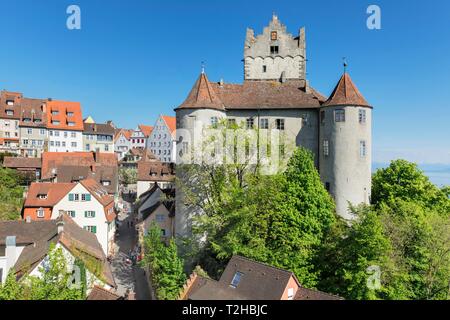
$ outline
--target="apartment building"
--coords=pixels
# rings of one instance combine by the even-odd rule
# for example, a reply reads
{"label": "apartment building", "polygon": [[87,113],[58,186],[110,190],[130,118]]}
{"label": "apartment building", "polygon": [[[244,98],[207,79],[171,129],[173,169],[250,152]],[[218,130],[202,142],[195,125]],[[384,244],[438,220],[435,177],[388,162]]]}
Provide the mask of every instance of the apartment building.
{"label": "apartment building", "polygon": [[48,139],[48,151],[53,152],[74,152],[83,150],[83,133],[84,129],[82,117],[82,113],[80,103],[76,102],[57,101],[49,100],[47,104],[47,117]]}
{"label": "apartment building", "polygon": [[138,148],[143,149],[146,147],[147,141],[152,132],[153,128],[152,126],[140,125],[133,131],[130,137],[131,147],[132,148]]}
{"label": "apartment building", "polygon": [[121,129],[117,129],[115,130],[114,143],[114,150],[117,156],[118,160],[119,160],[123,159],[127,152],[132,149],[130,140],[133,130]]}
{"label": "apartment building", "polygon": [[19,154],[19,131],[20,113],[21,109],[20,104],[23,97],[21,93],[4,91],[2,90],[0,96],[0,152],[9,152]]}
{"label": "apartment building", "polygon": [[84,122],[83,139],[83,145],[84,151],[98,151],[108,153],[114,153],[114,134],[115,130],[111,122],[108,122],[104,124],[90,123]]}
{"label": "apartment building", "polygon": [[146,148],[150,150],[161,162],[168,163],[175,163],[176,159],[176,117],[160,115],[156,122],[152,132],[148,139]]}

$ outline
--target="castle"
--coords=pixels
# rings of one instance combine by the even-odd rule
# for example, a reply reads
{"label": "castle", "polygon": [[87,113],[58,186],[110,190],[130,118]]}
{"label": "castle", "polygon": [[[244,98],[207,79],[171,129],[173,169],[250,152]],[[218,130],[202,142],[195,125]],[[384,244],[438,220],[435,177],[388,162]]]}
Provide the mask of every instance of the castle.
{"label": "castle", "polygon": [[[345,219],[351,219],[353,215],[348,211],[349,204],[369,203],[371,184],[371,131],[372,109],[345,71],[329,97],[324,97],[310,86],[306,76],[306,43],[304,27],[299,30],[298,36],[293,37],[274,14],[272,20],[257,37],[252,29],[247,30],[244,49],[244,82],[240,84],[228,84],[221,81],[216,83],[210,82],[203,70],[185,101],[175,109],[176,113],[178,138],[177,156],[190,147],[187,142],[183,142],[183,132],[193,131],[193,122],[198,121],[204,124],[212,125],[220,119],[242,123],[265,130],[278,130],[293,140],[297,146],[302,146],[312,151],[322,182],[335,201],[337,213]],[[178,192],[175,230],[177,235],[189,235],[189,212],[183,207],[182,194]]]}

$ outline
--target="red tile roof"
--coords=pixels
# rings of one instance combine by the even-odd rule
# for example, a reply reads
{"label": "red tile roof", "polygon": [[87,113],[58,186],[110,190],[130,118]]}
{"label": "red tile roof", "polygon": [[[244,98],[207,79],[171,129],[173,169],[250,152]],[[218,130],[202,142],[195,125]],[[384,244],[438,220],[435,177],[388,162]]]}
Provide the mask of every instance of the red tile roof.
{"label": "red tile roof", "polygon": [[329,98],[322,106],[337,106],[341,105],[360,106],[365,106],[370,107],[370,106],[351,79],[348,73],[344,73],[337,84]]}
{"label": "red tile roof", "polygon": [[242,84],[235,84],[213,83],[209,82],[206,75],[202,74],[194,86],[186,100],[175,110],[183,108],[209,108],[221,110],[230,109],[270,109],[274,108],[289,109],[317,108],[327,99],[311,87],[307,85],[304,80],[290,80],[283,82],[271,80],[257,81],[246,81]]}
{"label": "red tile roof", "polygon": [[176,117],[166,116],[161,116],[163,120],[164,120],[172,135],[174,135],[176,131]]}
{"label": "red tile roof", "polygon": [[183,108],[198,109],[205,108],[221,110],[225,110],[224,103],[220,99],[217,94],[214,90],[205,73],[202,72],[193,87],[187,98],[178,108]]}
{"label": "red tile roof", "polygon": [[97,153],[98,159],[95,159],[95,153],[93,152],[44,152],[42,155],[42,178],[45,179],[50,178],[52,175],[51,169],[63,166],[75,166],[90,167],[97,164],[102,166],[109,167],[117,167],[118,164],[116,155],[113,153]]}
{"label": "red tile roof", "polygon": [[[44,207],[51,208],[55,205],[76,186],[76,183],[39,183],[33,182],[30,186],[24,205],[25,208],[30,207]],[[48,197],[45,199],[40,199],[38,195],[45,195]]]}
{"label": "red tile roof", "polygon": [[148,138],[153,130],[153,127],[151,126],[143,125],[139,125],[139,127],[141,131],[144,135],[147,139]]}
{"label": "red tile roof", "polygon": [[[73,130],[78,131],[83,131],[84,129],[81,107],[80,103],[76,102],[72,102],[60,101],[53,100],[47,102],[47,127],[50,129]],[[51,113],[55,111],[59,113],[56,116]],[[59,121],[59,124],[54,124],[53,120],[54,121]],[[74,114],[71,116],[67,115],[70,113]],[[74,125],[69,125],[71,123]]]}

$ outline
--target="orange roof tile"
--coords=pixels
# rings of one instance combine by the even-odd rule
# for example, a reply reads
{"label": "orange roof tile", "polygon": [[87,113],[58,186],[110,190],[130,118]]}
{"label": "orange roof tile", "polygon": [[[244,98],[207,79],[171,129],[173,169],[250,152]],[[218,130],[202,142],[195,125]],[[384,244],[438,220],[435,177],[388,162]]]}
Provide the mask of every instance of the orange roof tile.
{"label": "orange roof tile", "polygon": [[325,106],[352,105],[360,106],[364,106],[371,107],[359,91],[356,86],[351,79],[348,73],[344,73],[327,101],[322,105]]}
{"label": "orange roof tile", "polygon": [[51,175],[51,169],[63,165],[82,166],[89,167],[97,163],[100,165],[110,167],[116,167],[118,163],[115,153],[98,153],[99,159],[96,161],[94,152],[45,152],[42,155],[42,178],[49,178]]}
{"label": "orange roof tile", "polygon": [[[60,101],[52,100],[47,102],[47,127],[50,129],[73,130],[80,131],[84,130],[82,115],[81,106],[79,102],[72,102]],[[51,114],[55,111],[59,113],[56,115]],[[59,121],[59,124],[56,124],[52,121]],[[69,117],[69,113],[74,114]]]}
{"label": "orange roof tile", "polygon": [[[46,182],[42,183],[38,183],[34,182],[30,185],[24,205],[24,207],[49,207],[51,208],[55,205],[71,190],[75,187],[76,183],[48,183]],[[40,199],[38,195],[46,195],[46,199]]]}
{"label": "orange roof tile", "polygon": [[205,73],[202,72],[193,87],[186,100],[177,108],[193,108],[197,109],[202,108],[208,108],[212,109],[225,110],[223,102],[219,98],[217,94],[216,94]]}
{"label": "orange roof tile", "polygon": [[142,132],[146,138],[150,136],[151,132],[153,131],[153,127],[151,126],[143,125],[139,125],[139,127]]}
{"label": "orange roof tile", "polygon": [[172,135],[174,135],[176,131],[176,117],[166,116],[161,116],[163,120],[164,120]]}

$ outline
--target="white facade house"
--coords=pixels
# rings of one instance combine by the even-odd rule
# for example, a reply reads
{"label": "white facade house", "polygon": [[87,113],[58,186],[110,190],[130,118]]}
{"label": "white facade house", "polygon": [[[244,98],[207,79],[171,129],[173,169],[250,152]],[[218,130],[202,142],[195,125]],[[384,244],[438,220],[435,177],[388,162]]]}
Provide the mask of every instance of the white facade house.
{"label": "white facade house", "polygon": [[132,133],[130,137],[131,147],[132,148],[137,148],[144,149],[146,146],[148,137],[149,137],[153,129],[153,127],[144,125],[139,125]]}
{"label": "white facade house", "polygon": [[51,129],[48,133],[49,140],[48,147],[49,152],[78,152],[83,151],[83,136],[81,131],[57,130]]}
{"label": "white facade house", "polygon": [[52,219],[56,219],[62,211],[66,212],[74,221],[77,224],[84,229],[89,231],[95,234],[106,255],[110,253],[114,239],[115,227],[114,199],[107,194],[107,191],[90,178],[89,180],[84,180],[79,183],[54,206],[52,212]]}
{"label": "white facade house", "polygon": [[20,279],[24,274],[40,278],[43,272],[48,266],[51,245],[55,243],[55,250],[61,249],[67,264],[67,272],[71,273],[74,269],[76,257],[84,260],[80,252],[86,253],[102,266],[100,271],[91,269],[91,266],[86,264],[86,274],[87,296],[95,285],[109,291],[113,290],[116,286],[113,276],[105,255],[102,251],[96,237],[81,228],[66,214],[62,214],[55,220],[34,221],[30,219],[19,221],[0,221],[0,284],[4,282],[12,269]]}
{"label": "white facade house", "polygon": [[176,159],[176,117],[163,116],[161,115],[156,122],[153,130],[147,141],[147,145],[146,148],[150,150],[161,162],[168,163],[175,163]]}
{"label": "white facade house", "polygon": [[131,133],[129,130],[121,129],[115,134],[114,141],[114,150],[119,160],[123,159],[123,158],[132,147],[131,140],[130,142]]}

